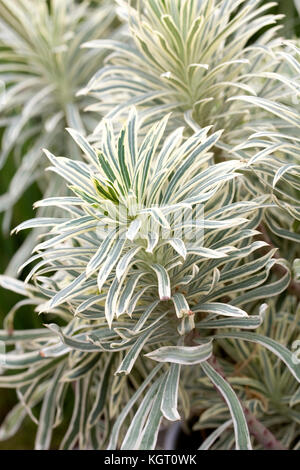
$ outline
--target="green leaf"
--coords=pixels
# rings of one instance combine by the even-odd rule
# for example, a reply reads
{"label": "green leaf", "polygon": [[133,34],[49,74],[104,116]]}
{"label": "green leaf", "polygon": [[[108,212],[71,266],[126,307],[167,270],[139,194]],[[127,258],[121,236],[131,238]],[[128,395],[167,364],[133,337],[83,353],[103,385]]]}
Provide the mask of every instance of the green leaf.
{"label": "green leaf", "polygon": [[158,388],[161,382],[161,377],[151,385],[151,386],[146,394],[135,415],[129,427],[122,444],[121,450],[135,450],[140,449],[140,442],[142,438],[142,430],[148,414],[150,410]]}
{"label": "green leaf", "polygon": [[153,264],[151,267],[155,272],[157,276],[158,284],[158,288],[160,300],[164,301],[172,299],[171,298],[171,292],[169,275],[164,267],[158,264]]}
{"label": "green leaf", "polygon": [[159,364],[152,370],[137,390],[132,396],[116,419],[111,432],[110,436],[110,440],[108,445],[107,450],[112,450],[116,449],[121,426],[126,418],[128,414],[133,407],[136,402],[142,394],[146,388],[151,382],[161,368],[163,364]]}
{"label": "green leaf", "polygon": [[236,317],[247,317],[248,315],[246,312],[238,308],[231,305],[222,303],[214,302],[215,303],[210,303],[198,304],[194,307],[192,308],[193,312],[202,312],[213,313],[218,315]]}
{"label": "green leaf", "polygon": [[173,363],[170,366],[167,377],[165,383],[162,400],[161,407],[161,411],[166,419],[172,421],[176,421],[181,419],[181,418],[177,410],[178,390],[180,374],[180,364]]}
{"label": "green leaf", "polygon": [[109,251],[111,246],[115,240],[118,235],[118,231],[116,230],[111,230],[107,235],[94,255],[89,261],[86,268],[86,272],[87,276],[89,276],[95,272],[106,258],[107,254]]}
{"label": "green leaf", "polygon": [[124,255],[120,259],[116,267],[116,275],[119,281],[129,266],[131,261],[135,256],[141,249],[142,248],[138,246],[131,249]]}
{"label": "green leaf", "polygon": [[251,329],[255,329],[262,325],[263,320],[262,316],[256,315],[251,315],[244,318],[231,318],[211,319],[203,320],[196,324],[197,328],[213,329],[218,328],[234,328]]}
{"label": "green leaf", "polygon": [[35,450],[45,450],[49,449],[52,435],[52,431],[55,415],[55,401],[59,386],[59,381],[62,375],[65,365],[63,364],[57,368],[50,385],[45,395],[42,406],[39,422],[38,430],[36,435],[35,444]]}
{"label": "green leaf", "polygon": [[92,354],[87,354],[79,363],[76,367],[72,368],[66,372],[63,376],[61,380],[65,382],[72,382],[81,378],[85,376],[86,375],[97,366],[101,358],[101,353],[90,353]]}
{"label": "green leaf", "polygon": [[119,236],[117,240],[111,249],[108,254],[106,254],[105,260],[101,268],[98,273],[97,279],[98,287],[99,291],[101,291],[102,287],[113,269],[115,265],[118,261],[122,253],[123,248],[125,244],[126,240],[123,234],[119,234]]}
{"label": "green leaf", "polygon": [[178,318],[182,318],[185,315],[193,314],[192,313],[184,295],[181,293],[175,293],[172,298],[175,308],[176,314]]}
{"label": "green leaf", "polygon": [[160,326],[160,325],[155,328],[150,328],[140,335],[134,344],[127,353],[125,357],[115,373],[116,374],[124,374],[128,375],[131,371],[137,358],[140,354],[145,344],[150,337]]}
{"label": "green leaf", "polygon": [[230,419],[221,425],[206,438],[201,445],[198,450],[208,450],[214,443],[228,428],[232,426],[232,420]]}
{"label": "green leaf", "polygon": [[86,156],[89,158],[90,162],[94,164],[98,162],[97,154],[87,140],[75,129],[67,128],[66,130],[68,131],[74,140],[80,147]]}
{"label": "green leaf", "polygon": [[17,403],[10,411],[7,415],[4,420],[1,424],[0,431],[0,441],[8,439],[14,435],[20,428],[27,414],[27,411],[22,403]]}
{"label": "green leaf", "polygon": [[88,418],[88,422],[90,427],[96,425],[104,409],[106,402],[109,385],[109,381],[111,376],[112,371],[112,367],[114,360],[114,355],[112,354],[110,358],[106,363],[101,379],[101,381],[97,388],[97,394],[93,406],[91,410]]}
{"label": "green leaf", "polygon": [[235,435],[236,445],[236,450],[247,450],[252,449],[249,432],[247,425],[246,419],[244,414],[243,409],[239,400],[231,387],[218,372],[206,362],[201,364],[202,369],[222,395],[226,402],[229,408],[233,423]]}
{"label": "green leaf", "polygon": [[152,403],[152,406],[148,418],[146,422],[139,440],[138,450],[151,450],[155,449],[158,434],[163,415],[162,416],[161,407],[165,384],[165,376],[164,376],[159,386],[158,391]]}

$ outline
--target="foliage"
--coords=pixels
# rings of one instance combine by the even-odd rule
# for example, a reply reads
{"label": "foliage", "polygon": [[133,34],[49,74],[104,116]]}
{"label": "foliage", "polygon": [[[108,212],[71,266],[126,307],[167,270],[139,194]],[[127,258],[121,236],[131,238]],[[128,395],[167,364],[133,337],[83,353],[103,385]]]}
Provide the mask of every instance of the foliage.
{"label": "foliage", "polygon": [[[299,137],[299,51],[296,40],[282,40],[277,22],[282,17],[267,12],[277,4],[248,0],[153,0],[137,2],[137,6],[116,0],[116,9],[124,25],[113,38],[104,36],[106,29],[88,28],[88,37],[83,39],[77,31],[71,39],[79,45],[86,41],[73,57],[76,80],[82,71],[84,77],[73,86],[64,88],[73,102],[79,103],[77,116],[85,122],[86,133],[72,120],[53,122],[54,145],[46,141],[44,152],[50,163],[50,180],[59,190],[49,186],[45,198],[35,203],[38,215],[16,226],[15,232],[30,229],[40,234],[32,255],[20,268],[22,279],[0,275],[0,286],[25,297],[8,312],[0,338],[8,349],[0,358],[3,364],[0,387],[16,389],[19,401],[0,426],[0,439],[7,439],[19,429],[26,415],[37,425],[35,449],[49,449],[59,426],[67,421],[69,426],[60,444],[60,449],[155,449],[160,428],[181,420],[187,427],[191,418],[206,435],[201,449],[299,449],[299,400],[300,364],[294,351],[300,332],[299,313]],[[37,128],[30,118],[23,127],[24,111],[45,92],[45,102],[40,102],[43,117],[37,125],[54,116],[46,97],[59,96],[47,91],[48,82],[39,89],[30,88],[30,98],[22,90],[12,112],[13,120],[23,124],[8,126],[2,137],[4,153],[12,130],[15,134],[13,146],[23,152],[25,126],[31,140]],[[68,5],[70,18],[78,9],[96,26],[106,7],[53,1],[54,12]],[[28,329],[15,329],[15,314],[24,306],[33,307],[42,317],[45,325]],[[89,100],[88,110],[106,117],[90,121],[90,114],[82,112]],[[19,79],[24,64],[14,59]],[[33,146],[30,151],[36,162],[41,157]],[[43,34],[37,40],[37,47],[44,45]],[[12,1],[12,9],[26,0]],[[101,63],[108,48],[114,51]],[[70,80],[70,68],[65,68],[66,79]],[[62,140],[64,124],[69,130]],[[51,61],[45,56],[46,71]],[[44,24],[39,17],[37,28]],[[66,412],[71,403],[71,416]]]}
{"label": "foliage", "polygon": [[[101,397],[101,413],[106,411],[104,423],[108,426],[116,412],[115,406],[122,410],[126,379],[134,373],[135,364],[141,360],[146,370],[151,370],[152,360],[165,363],[165,369],[160,368],[124,438],[122,448],[153,448],[162,417],[178,420],[177,402],[180,368],[186,365],[199,370],[194,372],[196,378],[201,372],[201,364],[211,357],[215,329],[224,327],[252,329],[259,326],[263,319],[262,311],[250,316],[240,307],[257,303],[258,299],[278,294],[288,286],[290,278],[289,272],[278,282],[268,275],[276,260],[272,258],[273,250],[264,255],[253,255],[267,243],[252,240],[261,215],[262,200],[234,202],[233,179],[241,176],[236,172],[243,164],[233,161],[211,165],[212,155],[209,151],[220,133],[207,135],[209,129],[203,129],[182,143],[182,129],[172,133],[159,148],[168,119],[156,122],[139,144],[137,115],[134,110],[115,141],[111,121],[103,121],[103,138],[101,148],[95,149],[75,131],[70,131],[87,156],[85,164],[47,153],[54,170],[67,180],[75,196],[69,197],[53,197],[39,202],[36,206],[59,205],[67,217],[55,218],[36,218],[21,224],[16,230],[43,226],[52,227],[45,240],[36,247],[37,254],[27,262],[40,260],[27,277],[26,282],[33,276],[34,286],[3,277],[2,285],[28,294],[29,302],[38,305],[38,312],[53,312],[68,323],[63,327],[48,323],[48,330],[24,331],[22,338],[3,332],[2,340],[11,343],[22,341],[23,353],[7,353],[4,366],[9,369],[27,368],[24,372],[0,378],[0,385],[21,387],[35,406],[35,387],[38,400],[43,400],[35,448],[48,448],[52,429],[55,423],[56,409],[70,382],[76,380],[79,400],[84,400],[84,414],[87,418],[76,428],[72,419],[66,440],[61,447],[72,446],[78,439],[81,447],[94,445],[101,447],[108,438],[103,429],[97,444],[92,444],[92,433],[99,433],[99,423],[93,417],[101,415],[95,407],[95,389],[103,390],[99,383],[109,379],[102,362],[109,364],[110,376],[118,378],[118,393]],[[241,406],[232,389],[221,382],[220,386],[228,402],[235,426],[237,448],[250,448],[250,440]],[[290,351],[262,336],[260,341],[284,361],[292,374],[300,380],[300,367],[294,365]],[[184,340],[196,327],[199,335],[197,346],[186,346]],[[148,381],[138,368],[140,376],[134,383],[137,394]],[[11,331],[13,314],[6,319],[6,329]],[[214,382],[211,371],[206,365],[203,369]],[[250,333],[249,340],[257,338]],[[140,359],[141,350],[146,358]],[[96,380],[95,388],[89,386]]]}
{"label": "foliage", "polygon": [[[16,169],[6,193],[0,196],[0,211],[5,211],[4,230],[8,230],[14,206],[35,181],[43,194],[59,193],[60,189],[57,180],[47,178],[44,169],[44,161],[41,154],[41,148],[46,147],[61,153],[71,153],[75,159],[81,157],[65,134],[64,129],[68,126],[76,128],[83,133],[92,131],[98,120],[94,114],[82,112],[91,101],[88,97],[76,97],[76,93],[97,69],[104,57],[92,51],[88,53],[80,48],[81,44],[90,38],[100,38],[109,34],[111,25],[115,16],[112,6],[107,3],[95,8],[86,1],[79,4],[74,0],[52,1],[40,0],[34,3],[30,0],[15,0],[10,2],[0,0],[0,83],[4,83],[5,91],[3,95],[0,125],[3,129],[0,157],[0,167],[5,171],[7,159],[13,159]],[[15,273],[16,265],[26,259],[33,246],[34,241],[28,246],[24,245],[24,250],[11,264],[9,271]]]}
{"label": "foliage", "polygon": [[[246,179],[241,182],[253,197],[265,193],[282,208],[280,226],[282,230],[275,225],[276,215],[271,211],[273,222],[268,217],[265,222],[275,235],[298,241],[297,229],[299,218],[299,158],[297,130],[300,126],[298,101],[299,93],[299,51],[294,43],[286,41],[277,36],[278,26],[275,22],[281,15],[264,14],[274,3],[267,3],[260,6],[260,1],[248,2],[244,0],[220,2],[216,1],[160,1],[140,2],[141,9],[128,8],[125,2],[120,0],[120,11],[123,17],[127,13],[130,26],[129,44],[119,41],[95,40],[84,45],[89,48],[110,48],[114,51],[107,60],[107,65],[98,71],[83,91],[101,100],[90,109],[103,112],[110,108],[109,117],[117,116],[132,103],[139,106],[143,114],[151,121],[163,113],[172,110],[174,128],[186,123],[195,131],[206,126],[223,130],[222,137],[215,144],[215,162],[230,158],[247,160],[248,164],[244,170]],[[265,33],[258,34],[267,24],[273,25]],[[256,32],[259,38],[253,43],[248,43]]]}

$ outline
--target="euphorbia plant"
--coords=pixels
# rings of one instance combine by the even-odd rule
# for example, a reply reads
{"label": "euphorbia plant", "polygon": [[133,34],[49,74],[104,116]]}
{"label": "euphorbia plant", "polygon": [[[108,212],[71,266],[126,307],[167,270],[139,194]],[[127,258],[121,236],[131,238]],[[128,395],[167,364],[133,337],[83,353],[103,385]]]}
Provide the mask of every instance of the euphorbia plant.
{"label": "euphorbia plant", "polygon": [[[219,338],[219,346],[223,352],[222,357],[219,363],[229,382],[233,386],[252,415],[248,422],[252,426],[252,430],[259,442],[259,449],[266,449],[272,440],[265,430],[256,424],[255,429],[252,422],[253,414],[258,420],[262,424],[275,435],[278,441],[286,448],[299,449],[300,390],[298,382],[288,371],[283,363],[278,363],[276,356],[258,344],[242,341],[239,337],[229,334],[226,339],[226,332],[223,339]],[[195,378],[189,380],[193,380],[192,407],[195,418],[199,409],[204,409],[193,428],[199,430],[216,429],[201,447],[206,449],[209,442],[212,449],[231,449],[233,436],[230,426],[229,414],[225,403],[220,403],[217,392],[210,385],[205,377]],[[300,328],[299,318],[300,310],[295,297],[287,296],[282,300],[274,298],[268,301],[269,306],[266,312],[263,324],[254,333],[269,337],[290,349],[299,336]],[[215,442],[211,442],[215,436]]]}
{"label": "euphorbia plant", "polygon": [[[223,134],[214,145],[214,160],[243,159],[249,163],[244,169],[245,178],[240,180],[241,186],[253,196],[266,194],[283,210],[267,212],[271,217],[265,219],[264,223],[274,235],[299,242],[298,227],[299,217],[299,141],[297,132],[300,126],[298,101],[300,88],[299,79],[299,50],[296,43],[280,37],[279,15],[268,14],[268,10],[277,3],[263,3],[259,0],[225,0],[141,1],[136,8],[122,0],[118,0],[120,16],[127,18],[129,26],[128,42],[113,40],[93,40],[82,46],[91,49],[112,50],[105,63],[80,93],[94,96],[99,102],[92,107],[96,111],[108,112],[108,117],[119,116],[131,103],[136,104],[150,122],[162,113],[172,110],[171,128],[188,124],[191,132],[209,125],[215,130],[223,129]],[[281,220],[278,227],[277,216]]]}
{"label": "euphorbia plant", "polygon": [[[59,146],[60,155],[52,148],[45,150],[55,182],[60,181],[60,193],[52,192],[34,205],[40,210],[56,209],[54,214],[25,221],[16,230],[35,229],[43,231],[32,255],[21,268],[26,270],[23,281],[1,275],[0,285],[25,296],[7,315],[0,338],[9,347],[0,358],[3,365],[0,387],[16,388],[19,401],[0,428],[2,440],[16,432],[27,413],[38,425],[35,448],[49,449],[53,431],[62,421],[67,403],[73,400],[73,412],[60,448],[127,449],[155,449],[159,429],[180,420],[187,424],[196,417],[196,428],[204,429],[206,437],[200,448],[274,449],[299,448],[299,396],[300,364],[293,349],[299,336],[299,185],[299,78],[299,52],[296,42],[280,39],[275,15],[266,14],[271,4],[263,5],[257,0],[152,0],[134,5],[117,0],[118,12],[129,28],[128,43],[109,39],[87,42],[79,54],[92,68],[98,64],[85,55],[90,46],[95,60],[98,48],[114,50],[104,65],[80,91],[72,89],[73,100],[84,100],[90,94],[99,101],[87,109],[108,115],[98,122],[92,135],[85,135],[71,122],[68,130],[78,146]],[[14,315],[22,306],[34,305],[45,321],[44,328],[23,331],[14,329]]]}
{"label": "euphorbia plant", "polygon": [[212,133],[205,127],[184,141],[182,128],[164,137],[168,117],[154,124],[142,138],[139,132],[140,122],[134,108],[116,139],[111,121],[102,120],[102,138],[97,149],[73,129],[69,131],[86,155],[84,163],[46,153],[54,171],[65,179],[73,193],[71,197],[54,197],[38,202],[37,206],[58,206],[64,215],[60,218],[37,218],[23,223],[17,229],[46,226],[51,228],[28,262],[37,262],[24,283],[2,276],[2,285],[27,295],[39,312],[52,313],[60,317],[61,326],[48,322],[42,330],[13,332],[13,312],[6,320],[7,332],[1,331],[1,340],[18,346],[4,357],[4,369],[15,369],[15,373],[0,377],[0,386],[18,388],[22,400],[16,412],[22,420],[24,406],[31,409],[38,401],[42,402],[35,448],[49,448],[52,430],[61,418],[65,393],[71,382],[75,385],[75,401],[72,420],[61,447],[99,448],[154,449],[161,422],[179,420],[190,397],[187,377],[191,372],[196,377],[207,376],[220,392],[229,408],[237,449],[248,449],[252,447],[244,405],[215,364],[219,338],[237,338],[261,344],[282,360],[296,380],[300,381],[300,365],[294,363],[289,349],[267,336],[239,331],[258,328],[263,322],[265,307],[261,300],[278,294],[287,288],[291,279],[288,271],[278,280],[272,273],[272,266],[282,262],[273,258],[274,250],[262,253],[265,241],[254,240],[265,204],[264,197],[237,202],[233,181],[238,178],[245,163],[233,160],[213,164],[210,149],[220,137],[220,132]]}

